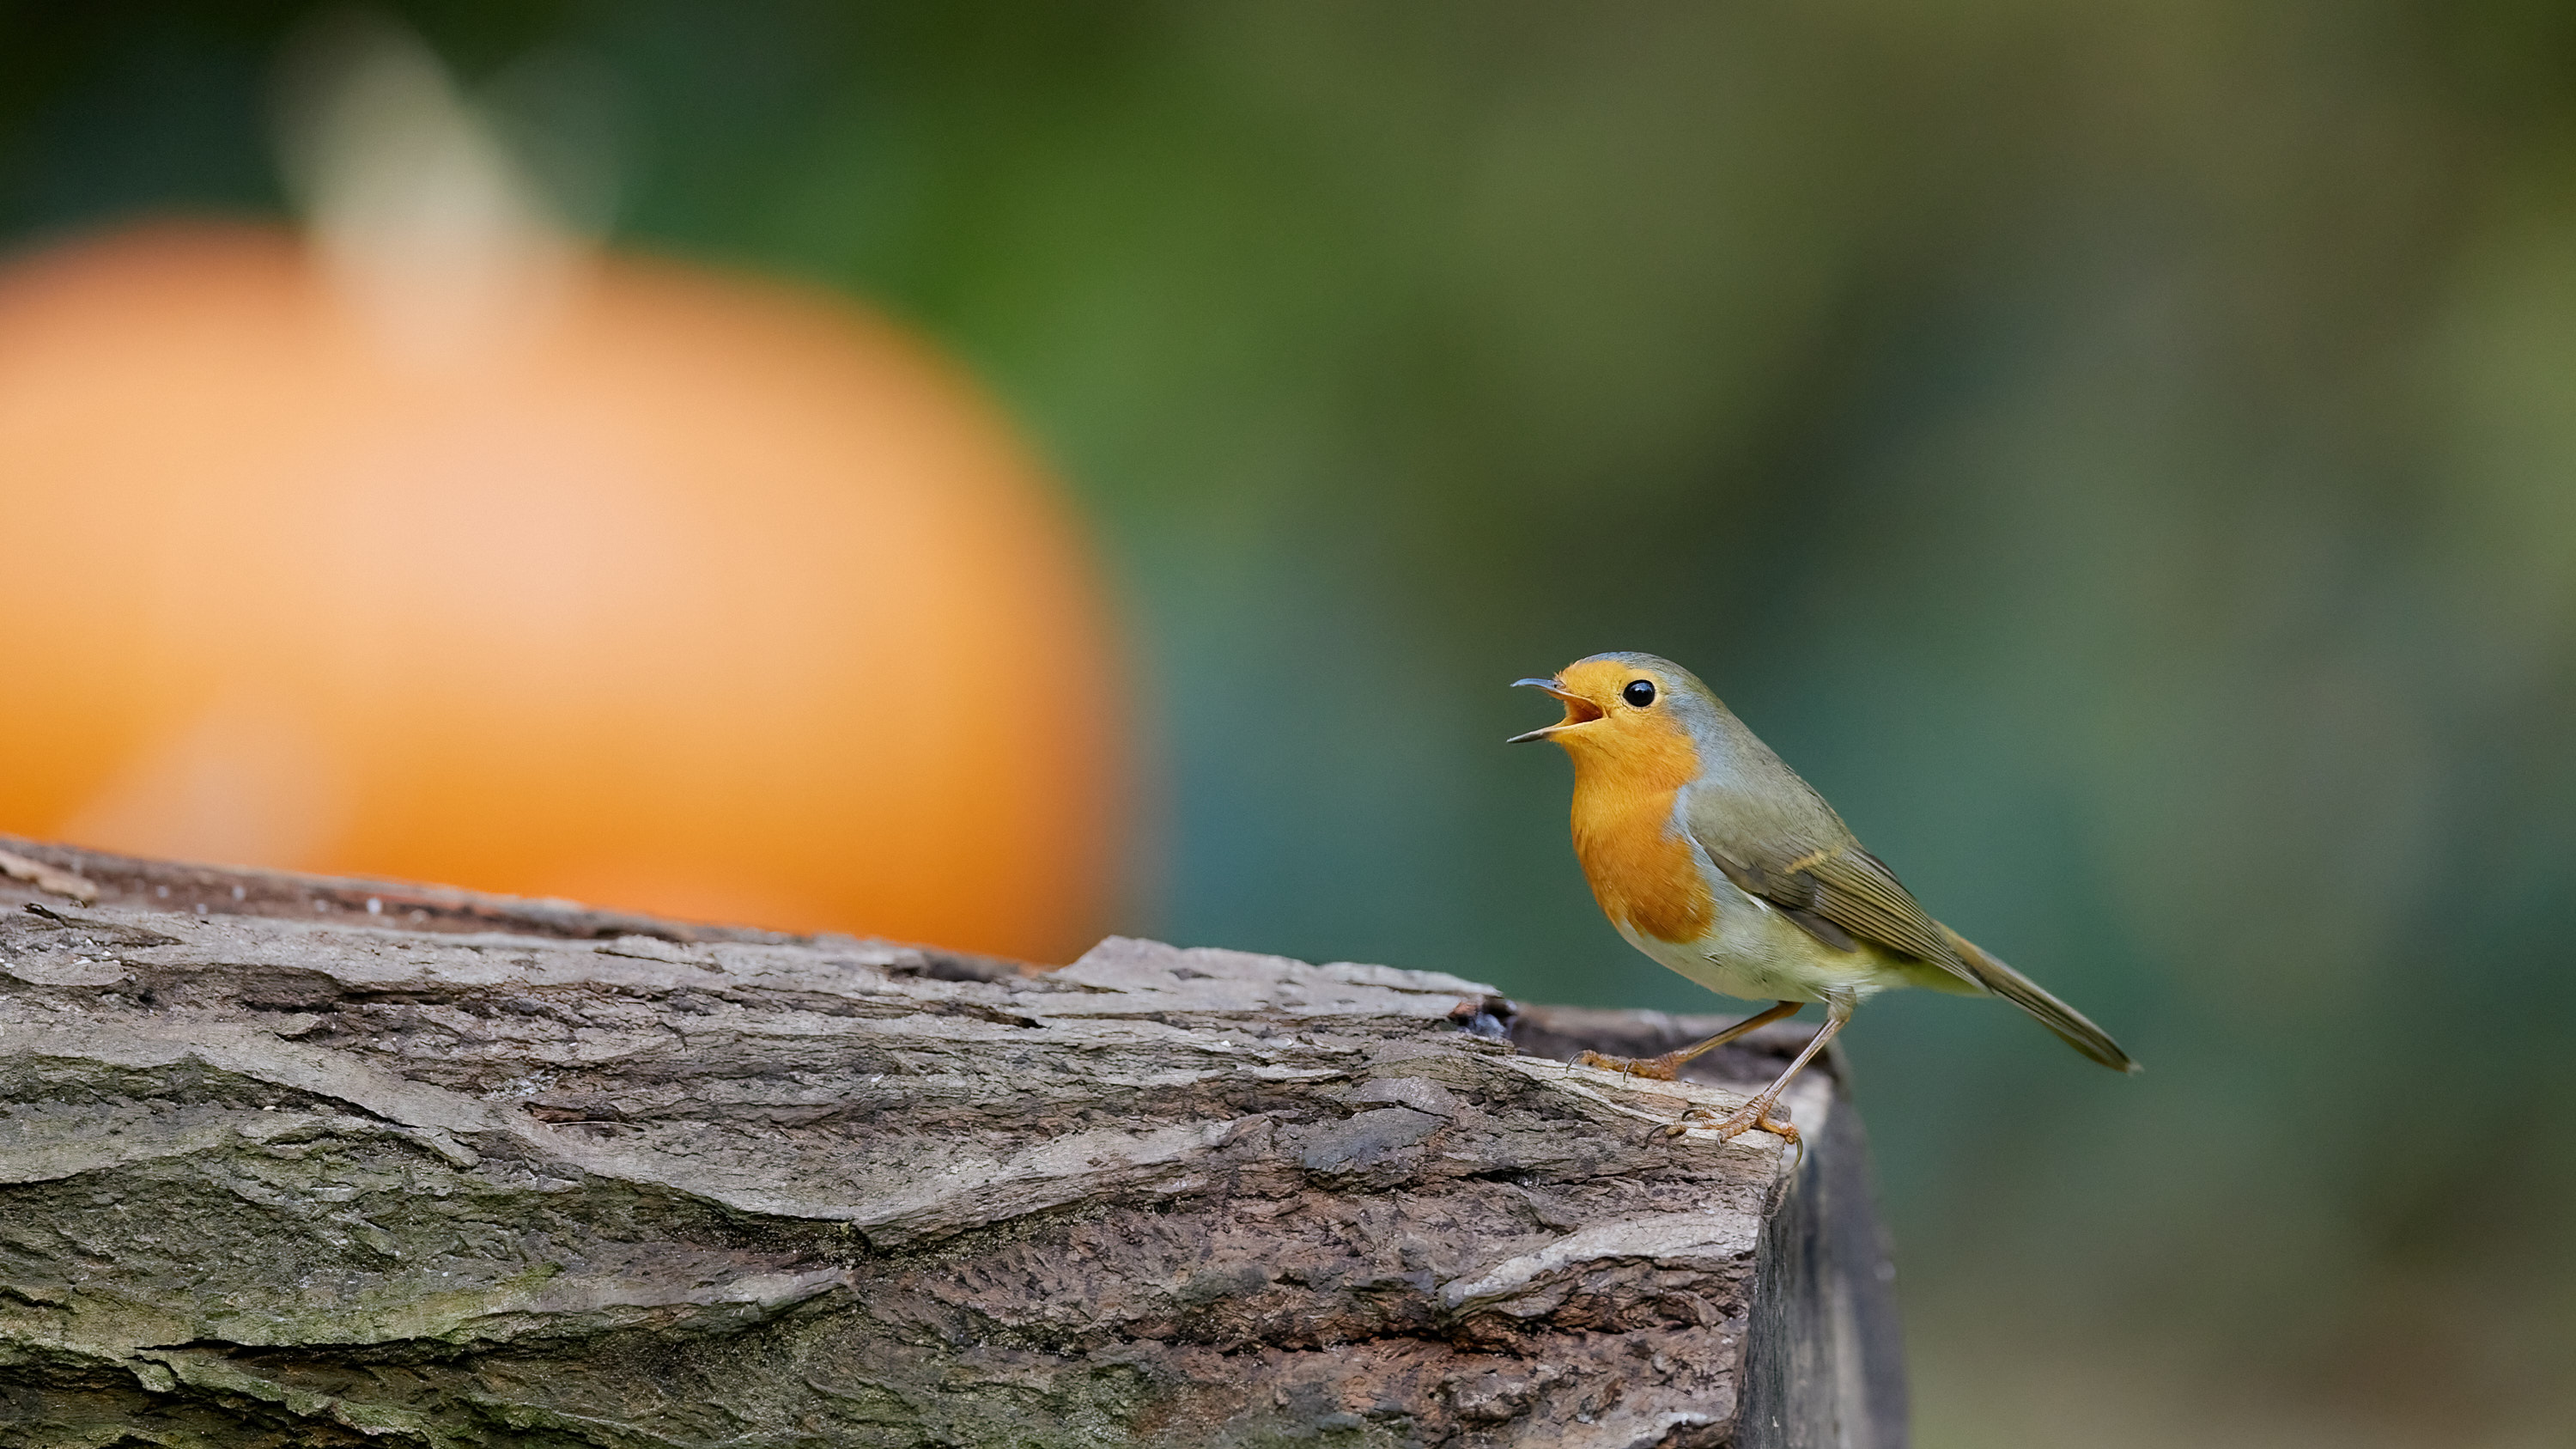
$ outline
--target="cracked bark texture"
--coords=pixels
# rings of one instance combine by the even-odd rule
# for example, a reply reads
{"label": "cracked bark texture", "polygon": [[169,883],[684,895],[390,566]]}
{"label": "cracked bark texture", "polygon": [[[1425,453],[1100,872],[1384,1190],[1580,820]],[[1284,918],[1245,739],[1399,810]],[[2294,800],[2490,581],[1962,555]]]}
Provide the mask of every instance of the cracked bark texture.
{"label": "cracked bark texture", "polygon": [[1704,1081],[1650,1084],[1564,1063],[1580,1047],[1648,1053],[1711,1028],[1712,1019],[1514,1006],[1448,975],[1111,940],[1058,971],[877,942],[700,927],[438,889],[143,862],[0,838],[19,869],[0,877],[0,1441],[13,1446],[541,1445],[546,1446],[1896,1446],[1904,1429],[1893,1311],[1856,1118],[1822,1071],[1790,1099],[1809,1142],[1802,1161],[1772,1136],[1662,1135],[1686,1102],[1732,1107],[1804,1032],[1766,1032],[1718,1055]]}

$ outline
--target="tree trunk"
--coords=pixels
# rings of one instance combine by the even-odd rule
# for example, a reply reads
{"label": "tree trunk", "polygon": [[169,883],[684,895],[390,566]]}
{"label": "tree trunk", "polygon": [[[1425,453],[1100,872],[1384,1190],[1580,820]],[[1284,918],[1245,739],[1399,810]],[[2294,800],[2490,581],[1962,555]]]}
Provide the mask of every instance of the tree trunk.
{"label": "tree trunk", "polygon": [[1807,1144],[1662,1133],[1686,1102],[1731,1107],[1805,1032],[1766,1032],[1716,1058],[1710,1082],[1648,1083],[1564,1064],[1579,1046],[1650,1052],[1711,1028],[1711,1019],[1521,1007],[1451,976],[1111,940],[1059,971],[871,941],[708,928],[437,889],[148,863],[0,838],[0,1441],[10,1445],[1075,1446],[1898,1446],[1904,1430],[1893,1312],[1858,1122],[1826,1069],[1790,1099]]}

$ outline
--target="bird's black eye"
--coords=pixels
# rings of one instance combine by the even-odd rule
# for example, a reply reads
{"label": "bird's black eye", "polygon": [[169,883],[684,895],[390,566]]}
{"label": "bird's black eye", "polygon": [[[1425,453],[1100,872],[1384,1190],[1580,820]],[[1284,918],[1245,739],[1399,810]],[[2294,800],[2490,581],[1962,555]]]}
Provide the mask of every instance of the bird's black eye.
{"label": "bird's black eye", "polygon": [[1634,707],[1643,708],[1652,704],[1656,696],[1656,688],[1650,680],[1638,679],[1627,684],[1622,692],[1623,698]]}

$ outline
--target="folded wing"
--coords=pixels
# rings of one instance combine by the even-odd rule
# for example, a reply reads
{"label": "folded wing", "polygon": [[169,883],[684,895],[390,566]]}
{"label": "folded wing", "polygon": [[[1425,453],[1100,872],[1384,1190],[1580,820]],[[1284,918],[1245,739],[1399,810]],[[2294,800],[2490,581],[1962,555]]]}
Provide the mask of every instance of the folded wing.
{"label": "folded wing", "polygon": [[2115,1041],[2083,1015],[1979,947],[1932,919],[1885,865],[1855,843],[1812,845],[1802,842],[1717,845],[1702,837],[1700,842],[1720,871],[1742,891],[1769,903],[1820,942],[1836,950],[1854,950],[1865,942],[1884,951],[1936,966],[1975,989],[2010,1000],[2088,1058],[2117,1071],[2134,1072],[2141,1068]]}

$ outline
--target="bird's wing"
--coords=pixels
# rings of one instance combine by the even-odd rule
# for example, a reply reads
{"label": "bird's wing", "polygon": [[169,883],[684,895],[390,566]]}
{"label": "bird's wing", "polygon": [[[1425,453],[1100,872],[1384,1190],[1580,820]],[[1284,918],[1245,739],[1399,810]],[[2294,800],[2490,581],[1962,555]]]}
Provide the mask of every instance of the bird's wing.
{"label": "bird's wing", "polygon": [[1924,910],[1884,864],[1855,843],[1812,847],[1800,842],[1723,846],[1702,837],[1700,842],[1721,871],[1740,889],[1773,905],[1823,943],[1841,950],[1853,950],[1859,942],[1934,965],[1981,989],[1983,985],[1953,948],[1949,936]]}

